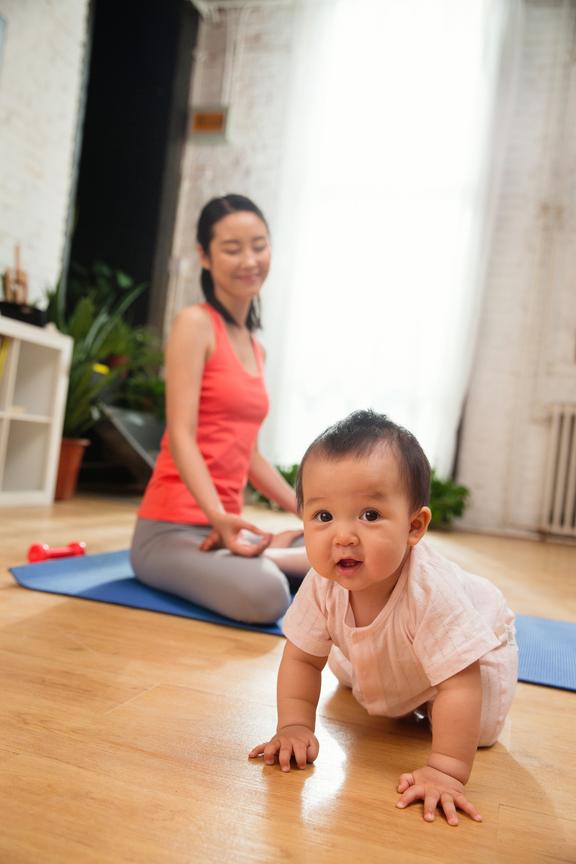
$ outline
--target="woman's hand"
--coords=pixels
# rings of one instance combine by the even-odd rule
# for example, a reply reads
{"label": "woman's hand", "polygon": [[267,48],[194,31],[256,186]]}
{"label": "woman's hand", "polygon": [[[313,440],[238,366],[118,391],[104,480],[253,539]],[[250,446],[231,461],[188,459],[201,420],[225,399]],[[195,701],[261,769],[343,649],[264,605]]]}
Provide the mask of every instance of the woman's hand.
{"label": "woman's hand", "polygon": [[[202,551],[211,551],[215,549],[224,547],[234,554],[244,557],[257,557],[269,546],[273,535],[262,530],[235,514],[222,513],[213,519],[213,529],[198,547]],[[245,530],[262,537],[261,541],[255,543],[248,541],[241,536]]]}
{"label": "woman's hand", "polygon": [[434,821],[437,805],[442,807],[448,824],[454,826],[458,824],[457,808],[465,812],[476,821],[481,821],[482,817],[472,803],[468,801],[464,794],[464,785],[458,780],[448,774],[431,767],[427,766],[410,773],[402,774],[396,791],[402,794],[397,806],[401,809],[418,800],[424,800],[424,809],[423,818],[427,821]]}
{"label": "woman's hand", "polygon": [[273,765],[277,760],[283,772],[290,771],[291,760],[294,759],[298,768],[302,769],[317,758],[319,750],[319,743],[312,730],[302,725],[288,725],[280,729],[269,742],[260,744],[253,748],[249,754],[250,759],[263,755],[265,764]]}

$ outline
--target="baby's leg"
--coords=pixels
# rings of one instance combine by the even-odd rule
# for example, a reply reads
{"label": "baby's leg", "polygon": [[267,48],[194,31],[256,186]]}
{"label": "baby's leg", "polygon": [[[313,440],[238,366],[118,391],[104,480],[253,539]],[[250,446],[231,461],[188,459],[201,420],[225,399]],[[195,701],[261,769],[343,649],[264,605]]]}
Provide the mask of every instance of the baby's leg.
{"label": "baby's leg", "polygon": [[286,577],[273,562],[263,556],[248,558],[233,555],[227,550],[200,552],[198,546],[211,530],[210,526],[191,526],[152,520],[139,519],[136,524],[131,551],[131,562],[137,578],[149,586],[175,594],[233,619],[256,624],[272,623],[285,614],[291,600]]}
{"label": "baby's leg", "polygon": [[[518,659],[516,644],[513,640],[509,643],[501,646],[491,652],[480,660],[482,695],[479,747],[488,747],[493,745],[497,740],[502,730],[514,696],[517,681]],[[432,726],[433,700],[426,704],[428,719]],[[422,712],[418,709],[417,715]]]}

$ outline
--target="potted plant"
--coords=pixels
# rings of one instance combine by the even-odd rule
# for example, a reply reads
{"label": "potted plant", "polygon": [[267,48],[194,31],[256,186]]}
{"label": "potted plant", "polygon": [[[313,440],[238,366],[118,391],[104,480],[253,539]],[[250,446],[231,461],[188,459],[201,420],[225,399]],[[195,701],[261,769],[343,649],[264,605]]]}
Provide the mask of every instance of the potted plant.
{"label": "potted plant", "polygon": [[[95,278],[80,288],[76,282],[67,297],[62,281],[48,295],[47,315],[60,331],[71,336],[74,341],[69,377],[69,383],[63,428],[63,435],[55,496],[57,500],[70,498],[74,493],[84,450],[90,442],[86,435],[98,418],[98,401],[106,390],[109,394],[130,362],[129,356],[123,354],[130,329],[124,319],[125,313],[143,290],[144,285],[135,285],[132,279],[124,273],[112,270],[104,265],[99,264],[95,266]],[[122,357],[122,361],[111,365],[108,359]]]}
{"label": "potted plant", "polygon": [[165,418],[165,382],[161,375],[164,359],[164,355],[158,335],[146,326],[133,326],[122,319],[114,330],[114,343],[111,343],[112,351],[107,360],[108,366],[120,372],[109,392],[107,389],[103,395],[105,402],[124,408],[151,414],[164,423]]}
{"label": "potted plant", "polygon": [[470,493],[468,488],[450,479],[440,479],[433,470],[431,481],[431,488],[430,505],[432,513],[432,519],[430,525],[431,529],[449,529],[452,525],[453,519],[463,515]]}

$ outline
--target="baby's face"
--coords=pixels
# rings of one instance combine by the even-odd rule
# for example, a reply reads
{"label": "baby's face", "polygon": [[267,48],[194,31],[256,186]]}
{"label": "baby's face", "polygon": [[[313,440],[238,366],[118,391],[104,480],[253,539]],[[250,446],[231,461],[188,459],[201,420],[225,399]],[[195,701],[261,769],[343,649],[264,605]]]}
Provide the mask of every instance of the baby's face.
{"label": "baby's face", "polygon": [[383,445],[367,456],[360,458],[346,457],[339,460],[329,460],[314,454],[306,461],[302,475],[303,503],[302,512],[307,553],[312,566],[322,577],[336,581],[349,591],[361,591],[377,585],[387,596],[397,582],[408,549],[421,537],[415,536],[409,498],[401,480],[397,457],[390,447]]}

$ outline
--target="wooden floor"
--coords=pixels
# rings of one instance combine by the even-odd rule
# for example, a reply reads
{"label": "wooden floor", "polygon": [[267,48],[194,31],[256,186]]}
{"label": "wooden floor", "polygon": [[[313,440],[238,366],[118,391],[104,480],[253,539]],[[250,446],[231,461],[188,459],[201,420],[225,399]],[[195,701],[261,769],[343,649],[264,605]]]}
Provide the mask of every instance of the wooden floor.
{"label": "wooden floor", "polygon": [[[15,585],[6,568],[24,562],[28,545],[36,540],[56,544],[85,539],[91,552],[127,547],[133,520],[134,501],[79,498],[53,507],[0,511],[0,532],[0,863],[11,864],[214,862],[408,862],[412,863],[576,862],[576,694],[521,684],[502,739],[492,750],[479,752],[468,790],[485,818],[481,825],[462,818],[459,828],[450,828],[440,817],[431,825],[423,822],[419,805],[402,812],[395,808],[397,775],[423,762],[429,741],[426,729],[414,722],[370,718],[327,672],[319,712],[320,757],[314,767],[287,775],[246,758],[250,747],[270,734],[275,724],[274,689],[281,639],[158,614],[28,591]],[[576,548],[460,534],[434,534],[431,539],[446,554],[498,583],[516,611],[576,621]]]}

